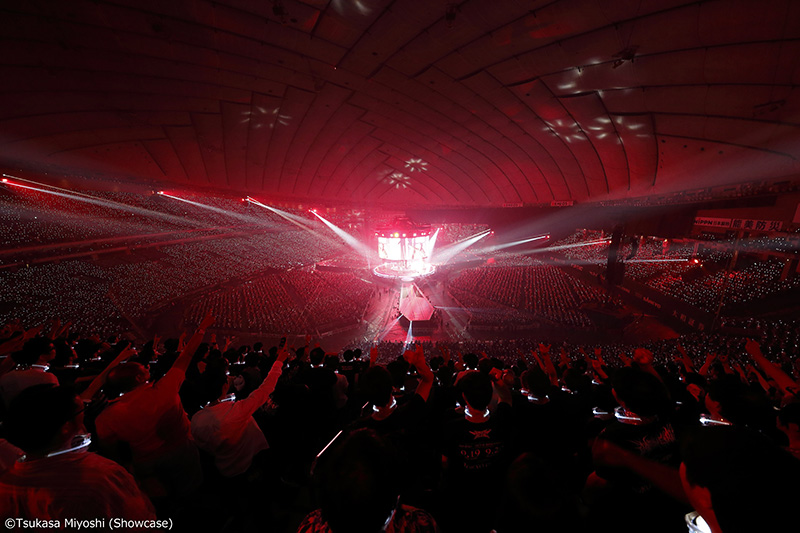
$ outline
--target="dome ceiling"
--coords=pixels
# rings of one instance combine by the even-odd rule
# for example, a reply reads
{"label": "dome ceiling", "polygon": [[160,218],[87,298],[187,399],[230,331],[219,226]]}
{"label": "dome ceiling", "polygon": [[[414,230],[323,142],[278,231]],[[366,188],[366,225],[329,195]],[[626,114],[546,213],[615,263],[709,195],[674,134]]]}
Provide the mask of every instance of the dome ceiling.
{"label": "dome ceiling", "polygon": [[680,1],[676,0],[465,0],[458,2],[434,0],[78,0],[62,1],[6,0],[0,8],[0,69],[0,165],[8,168],[226,189],[263,197],[420,206],[494,206],[627,198],[800,174],[800,2],[789,0]]}

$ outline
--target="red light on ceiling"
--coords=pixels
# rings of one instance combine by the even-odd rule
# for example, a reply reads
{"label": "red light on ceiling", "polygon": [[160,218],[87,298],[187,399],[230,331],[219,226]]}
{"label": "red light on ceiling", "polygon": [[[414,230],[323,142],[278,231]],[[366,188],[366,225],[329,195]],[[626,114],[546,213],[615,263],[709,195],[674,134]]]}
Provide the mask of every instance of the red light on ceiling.
{"label": "red light on ceiling", "polygon": [[2,180],[0,180],[3,183],[8,183],[8,179],[6,178],[2,178]]}

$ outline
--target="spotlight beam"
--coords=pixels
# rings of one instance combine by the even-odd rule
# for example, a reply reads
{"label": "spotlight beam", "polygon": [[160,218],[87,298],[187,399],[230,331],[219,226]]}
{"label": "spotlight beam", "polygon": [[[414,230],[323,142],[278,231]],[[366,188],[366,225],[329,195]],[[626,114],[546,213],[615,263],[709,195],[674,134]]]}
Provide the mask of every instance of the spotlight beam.
{"label": "spotlight beam", "polygon": [[491,230],[485,230],[485,231],[443,248],[439,249],[434,259],[441,264],[445,264],[459,253],[463,251],[483,238],[491,234]]}
{"label": "spotlight beam", "polygon": [[688,262],[692,260],[688,258],[684,258],[682,259],[635,259],[624,261],[620,261],[626,263],[653,263],[674,262]]}
{"label": "spotlight beam", "polygon": [[358,252],[366,256],[370,254],[369,248],[357,239],[351,235],[327,220],[323,217],[314,211],[311,212],[318,218],[329,228],[347,244]]}
{"label": "spotlight beam", "polygon": [[260,202],[248,196],[245,200],[253,204],[268,210],[287,220],[288,221],[304,230],[317,234],[318,233],[309,226],[297,220],[304,220],[297,216],[267,205]]}
{"label": "spotlight beam", "polygon": [[252,224],[260,225],[271,228],[277,228],[278,226],[258,218],[249,216],[208,205],[172,195],[163,192],[159,192],[160,195],[174,199],[204,209]]}
{"label": "spotlight beam", "polygon": [[610,243],[610,240],[606,239],[602,239],[604,240],[599,240],[582,243],[555,246],[544,248],[532,250],[524,253],[539,253],[551,251],[555,251],[575,248],[595,245],[606,244]]}
{"label": "spotlight beam", "polygon": [[[64,192],[58,192],[68,190],[50,186],[46,186],[58,190],[51,190],[10,182],[6,182],[7,185],[35,191],[69,199],[113,209],[120,210],[144,216],[163,219],[175,224],[184,226],[188,225],[200,228],[209,226],[198,221],[177,216],[137,207],[72,191]],[[37,183],[30,180],[21,180],[30,183]]]}
{"label": "spotlight beam", "polygon": [[497,251],[526,243],[549,238],[549,235],[541,235],[534,237],[530,238],[502,244],[492,246],[481,249],[478,253],[492,253]]}

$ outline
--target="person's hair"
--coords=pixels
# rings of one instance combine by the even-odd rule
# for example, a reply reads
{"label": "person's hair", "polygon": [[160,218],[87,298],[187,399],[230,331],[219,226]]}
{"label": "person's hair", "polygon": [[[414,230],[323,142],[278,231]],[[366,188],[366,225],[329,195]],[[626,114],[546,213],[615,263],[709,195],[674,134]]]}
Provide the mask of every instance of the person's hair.
{"label": "person's hair", "polygon": [[344,361],[348,362],[352,360],[353,358],[353,351],[352,349],[348,349],[346,350],[345,350],[342,357]]}
{"label": "person's hair", "polygon": [[565,386],[572,391],[587,394],[589,395],[592,384],[592,378],[577,368],[573,367],[565,370],[563,377]]}
{"label": "person's hair", "polygon": [[547,394],[550,386],[550,381],[544,372],[538,367],[538,366],[534,366],[522,373],[521,380],[522,386],[537,396],[543,396]]}
{"label": "person's hair", "polygon": [[707,385],[707,381],[705,377],[697,373],[693,372],[688,372],[684,374],[685,382],[687,386],[693,384],[698,386],[704,389]]}
{"label": "person's hair", "polygon": [[487,374],[477,371],[471,371],[462,376],[458,382],[458,388],[468,403],[476,409],[482,410],[487,408],[492,399],[493,391],[491,379]]}
{"label": "person's hair", "polygon": [[39,357],[49,352],[52,341],[46,337],[42,336],[36,336],[25,342],[21,351],[15,353],[14,355],[16,363],[28,365],[34,364],[38,361]]}
{"label": "person's hair", "polygon": [[787,524],[796,523],[796,506],[800,498],[800,462],[759,433],[745,428],[733,426],[698,427],[683,440],[681,452],[687,480],[690,485],[708,488],[711,498],[711,505],[721,528],[726,533],[749,533],[753,531],[784,531]]}
{"label": "person's hair", "polygon": [[329,369],[333,371],[337,371],[339,367],[339,359],[338,355],[327,355],[324,360],[324,367]]}
{"label": "person's hair", "polygon": [[[230,348],[224,352],[223,357],[231,364],[237,363],[240,358],[240,353],[233,348]],[[246,362],[246,357],[245,360]]]}
{"label": "person's hair", "polygon": [[486,358],[481,358],[478,363],[478,370],[483,373],[488,375],[495,366],[492,359]]}
{"label": "person's hair", "polygon": [[325,351],[318,347],[315,347],[310,351],[309,356],[309,362],[313,365],[317,366],[323,363],[325,356]]}
{"label": "person's hair", "polygon": [[374,533],[380,531],[397,502],[400,473],[397,467],[396,454],[390,444],[382,439],[373,430],[360,429],[345,437],[343,441],[333,446],[322,458],[315,472],[315,482],[322,515],[334,533]]}
{"label": "person's hair", "polygon": [[78,341],[74,348],[80,360],[87,360],[93,357],[97,353],[100,348],[100,345],[92,340],[91,339],[83,338]]}
{"label": "person's hair", "polygon": [[390,375],[391,375],[393,386],[399,388],[403,387],[405,384],[407,374],[410,366],[403,358],[399,358],[387,364],[386,368]]}
{"label": "person's hair", "polygon": [[670,405],[668,392],[664,384],[655,376],[647,372],[630,367],[625,367],[616,371],[612,377],[612,383],[613,389],[620,401],[624,402],[629,410],[638,415],[643,416],[662,415],[668,412]]}
{"label": "person's hair", "polygon": [[206,362],[225,359],[221,350],[216,348],[209,350],[205,357]]}
{"label": "person's hair", "polygon": [[392,378],[388,371],[383,366],[374,366],[365,371],[360,377],[359,382],[359,386],[362,393],[371,404],[378,406],[384,406],[390,403],[392,395]]}
{"label": "person's hair", "polygon": [[474,353],[470,352],[463,356],[463,361],[466,367],[470,369],[477,369],[479,360],[478,356]]}
{"label": "person's hair", "polygon": [[244,363],[246,367],[256,367],[260,361],[261,356],[255,352],[251,352],[246,355],[244,359]]}
{"label": "person's hair", "polygon": [[46,452],[65,423],[74,418],[77,414],[76,393],[70,386],[55,386],[51,384],[43,384],[30,387],[22,391],[11,403],[4,426],[7,440],[27,453]]}
{"label": "person's hair", "polygon": [[174,338],[169,338],[164,341],[164,348],[166,352],[176,352],[178,348],[179,344],[179,340]]}
{"label": "person's hair", "polygon": [[204,391],[204,401],[212,401],[220,397],[223,386],[227,383],[228,379],[227,373],[228,367],[228,361],[223,358],[217,358],[208,362],[202,375],[201,384]]}
{"label": "person's hair", "polygon": [[800,427],[800,402],[795,401],[786,405],[780,410],[778,414],[778,418],[783,425],[787,425],[791,423],[798,424]]}
{"label": "person's hair", "polygon": [[52,361],[52,365],[56,367],[63,367],[69,363],[73,356],[73,353],[71,348],[65,339],[58,339],[53,342],[56,350],[55,358]]}
{"label": "person's hair", "polygon": [[112,396],[118,395],[129,391],[138,385],[137,376],[143,371],[143,365],[135,362],[128,362],[123,364],[119,364],[110,371],[107,377],[105,387]]}

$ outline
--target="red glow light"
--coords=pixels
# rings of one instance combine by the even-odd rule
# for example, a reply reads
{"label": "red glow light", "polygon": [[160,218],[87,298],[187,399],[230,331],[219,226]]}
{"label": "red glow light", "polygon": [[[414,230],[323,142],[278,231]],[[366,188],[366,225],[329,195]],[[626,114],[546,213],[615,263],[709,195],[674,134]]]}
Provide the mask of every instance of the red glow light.
{"label": "red glow light", "polygon": [[2,180],[0,180],[1,181],[3,182],[1,183],[8,183],[8,179],[6,178],[2,178]]}

